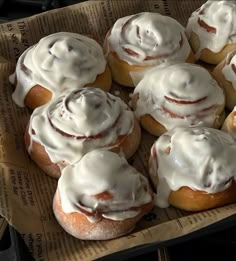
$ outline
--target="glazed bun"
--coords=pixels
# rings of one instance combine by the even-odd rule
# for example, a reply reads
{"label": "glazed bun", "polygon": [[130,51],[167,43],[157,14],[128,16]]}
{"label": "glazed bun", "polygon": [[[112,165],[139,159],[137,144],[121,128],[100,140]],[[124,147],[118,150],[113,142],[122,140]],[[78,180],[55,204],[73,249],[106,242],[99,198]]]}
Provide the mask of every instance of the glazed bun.
{"label": "glazed bun", "polygon": [[234,51],[229,53],[225,59],[218,65],[217,65],[213,71],[214,76],[224,89],[226,97],[226,105],[227,109],[232,110],[236,104],[236,48]]}
{"label": "glazed bun", "polygon": [[128,159],[132,156],[138,148],[141,137],[141,131],[138,123],[133,113],[121,99],[103,91],[97,88],[83,88],[75,91],[65,93],[47,104],[34,110],[25,133],[25,140],[26,146],[31,157],[38,165],[42,169],[49,175],[58,178],[62,169],[69,164],[73,164],[78,161],[88,152],[97,148],[107,148],[116,152],[122,152]]}
{"label": "glazed bun", "polygon": [[198,58],[203,61],[207,63],[213,64],[217,64],[221,62],[226,56],[229,52],[236,48],[236,1],[208,1],[199,8],[199,9],[194,12],[189,19],[186,29],[190,44],[193,50],[196,54],[196,58]]}
{"label": "glazed bun", "polygon": [[16,104],[22,107],[26,106],[33,109],[47,103],[51,99],[61,94],[67,90],[73,90],[81,88],[85,86],[97,87],[107,91],[111,88],[112,81],[110,71],[106,63],[102,48],[95,40],[79,34],[64,32],[60,32],[44,37],[36,44],[25,51],[18,60],[14,74],[10,76],[10,81],[15,86],[15,90],[12,96]]}
{"label": "glazed bun", "polygon": [[236,151],[236,143],[229,134],[219,130],[205,127],[177,127],[162,135],[154,144],[151,149],[151,154],[149,162],[149,168],[150,176],[156,188],[157,193],[155,201],[157,206],[166,208],[170,205],[188,211],[199,211],[226,205],[230,203],[236,202],[236,185],[235,181],[236,175],[236,163],[234,159]]}
{"label": "glazed bun", "polygon": [[192,52],[185,34],[184,28],[175,20],[173,18],[156,13],[150,13],[146,12],[125,17],[118,19],[111,29],[107,34],[105,41],[105,50],[111,70],[113,79],[119,84],[130,87],[135,87],[132,78],[132,73],[139,72],[143,72],[148,69],[163,62],[177,60],[181,62],[192,62],[196,61]]}
{"label": "glazed bun", "polygon": [[147,179],[135,169],[129,165],[125,158],[118,155],[112,152],[103,150],[95,150],[88,153],[77,163],[73,166],[68,166],[62,171],[62,175],[58,181],[58,185],[53,204],[53,209],[56,217],[60,225],[70,234],[77,238],[85,240],[105,240],[115,238],[129,233],[134,229],[137,222],[153,208],[153,199],[149,184]]}
{"label": "glazed bun", "polygon": [[224,110],[225,104],[225,97],[222,89],[207,70],[199,65],[183,63],[178,64],[168,64],[164,66],[158,66],[146,73],[144,77],[139,83],[135,89],[132,97],[134,113],[139,120],[143,128],[153,135],[158,136],[176,126],[207,126],[217,128],[221,127],[225,116]]}
{"label": "glazed bun", "polygon": [[236,107],[233,108],[233,109],[228,115],[225,120],[221,129],[226,132],[228,132],[236,141]]}

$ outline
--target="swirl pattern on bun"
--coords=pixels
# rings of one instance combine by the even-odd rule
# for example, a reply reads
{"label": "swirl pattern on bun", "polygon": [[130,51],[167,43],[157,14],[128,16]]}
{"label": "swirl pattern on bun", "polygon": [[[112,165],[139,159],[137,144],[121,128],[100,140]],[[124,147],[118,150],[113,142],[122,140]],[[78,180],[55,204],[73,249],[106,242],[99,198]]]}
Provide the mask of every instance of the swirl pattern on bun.
{"label": "swirl pattern on bun", "polygon": [[130,73],[136,71],[141,71],[153,66],[163,63],[163,62],[177,60],[181,62],[185,62],[187,61],[194,62],[193,55],[185,34],[184,28],[177,21],[170,17],[155,13],[144,12],[118,19],[106,36],[105,43],[105,49],[108,56],[108,60],[114,80],[123,85],[133,87],[134,85],[131,78]]}
{"label": "swirl pattern on bun", "polygon": [[229,134],[219,130],[205,127],[176,127],[161,136],[152,146],[149,167],[150,176],[156,187],[157,192],[156,199],[156,205],[160,207],[167,207],[170,205],[189,211],[199,211],[225,205],[236,201],[236,185],[235,181],[236,175],[236,164],[234,159],[236,151],[236,143]]}
{"label": "swirl pattern on bun", "polygon": [[135,88],[133,98],[132,97],[135,114],[140,121],[142,126],[152,134],[158,136],[170,129],[176,126],[194,126],[192,125],[206,126],[218,128],[222,125],[224,118],[225,95],[222,89],[207,70],[199,65],[182,63],[178,64],[167,64],[162,66],[158,66],[146,73],[144,77]]}
{"label": "swirl pattern on bun", "polygon": [[100,87],[105,90],[109,90],[111,86],[111,78],[101,46],[94,40],[85,36],[78,34],[66,32],[60,32],[44,37],[36,44],[25,51],[20,57],[17,63],[15,72],[10,78],[11,83],[15,85],[15,90],[12,96],[16,104],[22,107],[25,105],[33,109],[47,102],[67,90],[73,90],[83,87],[88,84],[93,87]]}
{"label": "swirl pattern on bun", "polygon": [[229,52],[236,48],[236,1],[208,1],[199,8],[199,9],[194,12],[189,19],[186,30],[188,35],[191,46],[193,50],[196,54],[196,57],[208,63],[217,64],[223,60]]}
{"label": "swirl pattern on bun", "polygon": [[62,175],[59,180],[56,194],[55,194],[53,207],[56,218],[61,225],[67,232],[80,239],[99,240],[111,239],[131,232],[134,228],[137,221],[153,207],[153,198],[147,178],[142,175],[138,171],[128,164],[125,158],[118,155],[112,152],[103,150],[95,150],[88,153],[74,166],[68,166],[62,171]]}
{"label": "swirl pattern on bun", "polygon": [[138,147],[140,140],[140,128],[137,121],[134,117],[133,113],[121,99],[103,91],[97,88],[84,88],[71,92],[65,93],[49,103],[34,110],[29,123],[25,136],[26,146],[33,160],[48,174],[55,177],[60,177],[60,168],[62,169],[69,164],[73,164],[78,161],[88,152],[96,148],[104,147],[116,151],[122,151],[127,158],[133,155]]}

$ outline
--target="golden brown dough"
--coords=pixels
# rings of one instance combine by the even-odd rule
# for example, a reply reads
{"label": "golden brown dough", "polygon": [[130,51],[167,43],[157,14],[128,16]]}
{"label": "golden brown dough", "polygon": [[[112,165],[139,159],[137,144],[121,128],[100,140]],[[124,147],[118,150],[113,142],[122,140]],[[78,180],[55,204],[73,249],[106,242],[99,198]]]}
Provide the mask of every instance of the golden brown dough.
{"label": "golden brown dough", "polygon": [[235,173],[236,165],[233,159],[236,151],[236,144],[233,138],[229,134],[219,130],[203,127],[177,127],[162,135],[152,146],[149,161],[149,174],[157,193],[155,201],[157,206],[165,208],[170,205],[188,211],[200,211],[214,208],[236,202],[236,190]]}
{"label": "golden brown dough", "polygon": [[[24,101],[25,105],[31,109],[34,109],[47,103],[52,99],[52,93],[47,89],[42,86],[38,85],[37,85],[33,87],[32,88],[26,96]],[[92,87],[96,87],[101,89],[105,91],[109,91],[111,87],[112,81],[111,74],[110,70],[108,66],[106,66],[104,73],[101,74],[97,76],[96,80],[94,82],[90,84],[86,84],[85,86]],[[15,87],[16,89],[16,84]]]}
{"label": "golden brown dough", "polygon": [[[131,65],[124,61],[119,58],[115,52],[110,52],[108,55],[108,61],[111,71],[113,80],[121,85],[123,85],[129,87],[135,87],[134,84],[132,77],[132,73],[141,72],[146,72],[144,71],[152,68],[151,66],[147,66]],[[195,62],[195,58],[193,52],[191,51],[186,61],[188,63],[193,63]]]}
{"label": "golden brown dough", "polygon": [[210,64],[217,65],[224,59],[228,53],[236,48],[236,36],[235,32],[236,20],[236,5],[235,1],[207,1],[195,11],[191,15],[188,20],[186,28],[186,32],[188,36],[190,44],[193,50],[196,55],[196,58]]}
{"label": "golden brown dough", "polygon": [[18,106],[22,107],[26,106],[33,109],[45,104],[54,98],[69,90],[74,90],[89,86],[100,88],[105,91],[109,91],[112,83],[111,73],[106,61],[102,48],[94,39],[80,34],[65,32],[59,32],[47,36],[40,39],[38,43],[30,47],[24,51],[19,58],[16,65],[15,73],[11,75],[9,79],[15,88],[12,96],[13,100]]}
{"label": "golden brown dough", "polygon": [[[213,128],[220,128],[222,125],[225,118],[225,96],[221,85],[214,81],[212,76],[205,68],[198,65],[178,64],[174,64],[161,68],[156,68],[149,72],[145,76],[135,89],[132,98],[133,109],[142,127],[154,136],[159,136],[171,128],[179,125],[188,126],[196,125],[200,124],[204,126],[209,126]],[[214,120],[209,121],[210,117]]]}
{"label": "golden brown dough", "polygon": [[104,218],[101,219],[101,221],[93,223],[88,220],[85,215],[78,213],[65,213],[62,208],[59,193],[57,189],[53,202],[53,210],[56,217],[61,226],[70,234],[77,238],[85,240],[106,240],[116,238],[125,235],[129,233],[134,229],[137,222],[146,214],[153,208],[153,201],[141,207],[141,211],[136,217],[127,219],[122,221],[116,221]]}
{"label": "golden brown dough", "polygon": [[127,234],[133,230],[139,220],[153,208],[153,196],[148,179],[144,176],[128,163],[124,157],[113,152],[101,149],[97,149],[87,153],[79,162],[72,166],[67,166],[62,172],[55,195],[53,203],[53,208],[55,216],[62,227],[70,234],[80,239],[87,240],[105,240],[115,238]]}
{"label": "golden brown dough", "polygon": [[[44,146],[34,141],[33,140],[31,146],[30,143],[29,127],[26,128],[25,137],[25,144],[28,151],[30,145],[31,147],[29,152],[32,159],[45,173],[54,178],[59,178],[61,174],[60,167],[59,169],[58,163],[53,163],[45,150]],[[133,156],[134,152],[135,153],[139,146],[141,138],[141,130],[139,124],[137,120],[135,120],[133,131],[128,135],[124,135],[120,136],[114,144],[110,144],[110,145],[106,147],[110,147],[110,150],[119,153],[124,153],[125,157],[128,159]],[[61,167],[62,165],[66,166],[68,164],[61,162],[59,162]]]}
{"label": "golden brown dough", "polygon": [[[165,62],[174,61],[193,63],[195,62],[195,58],[187,40],[184,29],[177,21],[170,17],[161,15],[157,13],[145,12],[125,17],[118,19],[111,29],[108,32],[105,38],[104,45],[105,54],[106,54],[111,71],[113,80],[124,86],[130,87],[134,87],[133,77],[135,73],[143,74],[147,70]],[[164,27],[166,31],[162,31]]]}
{"label": "golden brown dough", "polygon": [[183,209],[187,211],[201,211],[209,209],[227,205],[227,204],[234,203],[236,200],[236,185],[235,181],[233,181],[231,186],[226,190],[221,192],[215,193],[207,193],[203,191],[196,191],[191,189],[187,187],[183,187],[176,191],[172,191],[170,194],[169,199],[169,203],[173,206],[177,208]]}
{"label": "golden brown dough", "polygon": [[223,124],[221,129],[226,132],[227,132],[234,138],[236,138],[236,112],[234,107],[233,111],[230,112],[226,118]]}
{"label": "golden brown dough", "polygon": [[[213,52],[207,48],[205,48],[201,51],[201,55],[197,58],[207,63],[215,65],[219,64],[227,55],[227,54],[236,49],[236,43],[232,44],[227,44],[220,52],[216,53]],[[197,35],[193,32],[192,31],[189,41],[191,46],[194,52],[197,53],[199,49],[200,45],[199,39]]]}
{"label": "golden brown dough", "polygon": [[25,141],[26,147],[31,157],[41,169],[49,175],[56,178],[60,177],[60,170],[66,166],[77,161],[88,152],[97,148],[104,148],[119,153],[123,153],[126,158],[130,158],[137,151],[141,138],[141,130],[138,122],[133,113],[121,99],[97,88],[87,87],[76,91],[65,93],[45,105],[34,110],[25,132]]}
{"label": "golden brown dough", "polygon": [[[218,64],[213,71],[213,75],[215,78],[221,85],[224,89],[226,97],[226,108],[232,111],[234,107],[236,104],[236,90],[233,85],[232,82],[227,80],[222,70],[223,70],[226,65],[228,66],[230,63],[232,59],[236,54],[236,53],[235,49],[234,51],[229,53],[226,57],[226,58],[221,61],[222,62]],[[235,73],[235,80],[236,78],[236,70]],[[235,47],[236,49],[236,44]]]}

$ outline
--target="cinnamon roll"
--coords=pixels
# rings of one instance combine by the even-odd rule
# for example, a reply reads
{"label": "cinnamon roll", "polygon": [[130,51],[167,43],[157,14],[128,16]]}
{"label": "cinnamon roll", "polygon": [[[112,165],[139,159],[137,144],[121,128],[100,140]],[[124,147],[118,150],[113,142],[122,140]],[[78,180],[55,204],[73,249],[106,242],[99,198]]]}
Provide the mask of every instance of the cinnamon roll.
{"label": "cinnamon roll", "polygon": [[213,75],[222,86],[224,88],[226,99],[226,106],[229,110],[233,110],[233,109],[236,104],[236,50],[232,51],[232,53],[231,51],[221,63],[217,65],[213,71]]}
{"label": "cinnamon roll", "polygon": [[147,179],[135,169],[127,163],[126,159],[112,152],[103,150],[95,150],[86,154],[79,162],[72,166],[68,166],[62,170],[62,174],[59,180],[53,203],[53,209],[56,217],[60,225],[70,234],[77,238],[85,240],[105,240],[115,238],[127,234],[132,231],[139,220],[153,208],[153,197]]}
{"label": "cinnamon roll", "polygon": [[236,48],[236,1],[208,1],[199,8],[199,9],[194,12],[189,19],[186,29],[190,44],[193,50],[196,54],[196,58],[198,58],[203,61],[207,63],[213,64],[217,64],[221,62],[226,56],[229,52]]}
{"label": "cinnamon roll", "polygon": [[74,164],[78,161],[88,152],[97,148],[104,148],[123,153],[128,158],[132,156],[139,146],[141,134],[139,125],[133,113],[121,99],[103,91],[97,88],[90,88],[89,87],[76,90],[71,92],[67,92],[46,104],[34,110],[25,133],[25,140],[26,146],[31,157],[38,165],[43,170],[49,175],[58,178],[60,175],[60,170],[69,164]]}
{"label": "cinnamon roll", "polygon": [[236,107],[234,107],[232,111],[229,113],[224,122],[221,129],[226,132],[228,132],[236,141]]}
{"label": "cinnamon roll", "polygon": [[139,83],[135,89],[132,99],[134,111],[142,126],[145,129],[152,134],[158,136],[176,126],[194,126],[194,125],[218,128],[222,125],[224,118],[225,95],[222,89],[206,69],[198,65],[182,63],[180,64],[170,64],[155,68],[146,73],[144,77]]}
{"label": "cinnamon roll", "polygon": [[111,70],[113,79],[118,83],[125,86],[134,87],[131,74],[135,72],[142,72],[149,68],[167,61],[177,60],[181,62],[194,62],[194,57],[185,34],[184,28],[175,20],[173,18],[156,13],[150,13],[146,12],[125,17],[118,19],[111,29],[107,34],[104,45],[106,53]]}
{"label": "cinnamon roll", "polygon": [[150,176],[156,188],[157,193],[155,196],[155,204],[160,207],[164,208],[172,205],[178,208],[189,211],[199,211],[217,207],[236,202],[236,185],[235,181],[236,175],[236,163],[234,158],[236,151],[236,143],[229,134],[219,130],[205,127],[176,127],[161,136],[154,144],[151,149],[151,154],[149,162],[149,168]]}
{"label": "cinnamon roll", "polygon": [[112,81],[110,71],[106,63],[102,48],[95,40],[79,34],[64,32],[60,32],[44,37],[35,45],[27,49],[20,57],[17,63],[15,73],[9,77],[10,81],[16,87],[12,96],[16,104],[22,107],[25,105],[33,109],[46,103],[53,98],[59,95],[66,90],[72,90],[84,87],[84,86],[97,87],[109,91]]}

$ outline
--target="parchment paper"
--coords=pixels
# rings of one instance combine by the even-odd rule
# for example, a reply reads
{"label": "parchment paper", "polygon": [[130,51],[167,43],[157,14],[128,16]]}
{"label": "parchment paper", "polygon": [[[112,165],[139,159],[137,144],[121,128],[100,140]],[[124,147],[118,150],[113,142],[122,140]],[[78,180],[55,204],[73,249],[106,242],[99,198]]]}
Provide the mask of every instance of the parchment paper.
{"label": "parchment paper", "polygon": [[[30,110],[19,108],[13,103],[11,96],[13,90],[8,81],[8,77],[14,70],[16,60],[25,49],[38,41],[42,37],[54,32],[67,31],[93,35],[102,42],[107,31],[119,17],[144,11],[159,12],[173,17],[185,25],[190,14],[204,2],[197,0],[184,0],[180,1],[162,0],[137,0],[121,1],[112,1],[91,1],[44,13],[25,19],[0,25],[0,153],[0,214],[20,232],[34,258],[38,260],[92,260],[125,249],[144,244],[172,239],[192,232],[230,216],[236,213],[236,204],[203,212],[192,214],[171,207],[166,209],[155,208],[150,214],[146,215],[138,225],[136,230],[130,235],[113,240],[105,241],[84,241],[76,239],[64,232],[55,220],[52,210],[52,201],[58,181],[45,175],[33,162],[29,157],[24,146],[23,137],[26,125],[30,115]],[[149,156],[150,147],[156,138],[143,131],[140,148],[130,162],[147,176],[147,160]],[[112,92],[119,90],[122,98],[128,102],[129,91],[114,84]]]}

